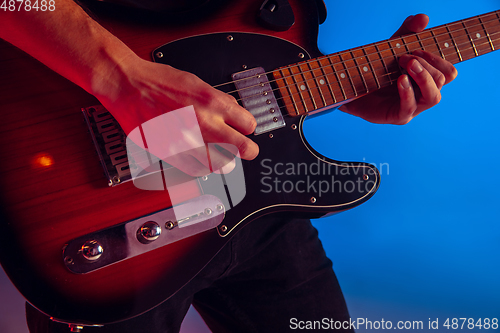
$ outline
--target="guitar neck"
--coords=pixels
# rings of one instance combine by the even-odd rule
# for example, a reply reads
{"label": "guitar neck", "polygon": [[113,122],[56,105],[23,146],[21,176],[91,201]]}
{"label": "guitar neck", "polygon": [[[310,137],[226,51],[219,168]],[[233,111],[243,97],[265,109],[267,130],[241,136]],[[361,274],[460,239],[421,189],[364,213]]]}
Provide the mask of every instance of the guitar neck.
{"label": "guitar neck", "polygon": [[500,10],[428,29],[421,32],[374,43],[283,67],[273,71],[273,75],[283,99],[288,114],[292,116],[304,115],[320,109],[339,105],[377,90],[391,85],[397,82],[397,78],[402,74],[402,70],[398,64],[398,59],[401,55],[410,53],[417,50],[423,50],[433,53],[454,64],[486,54],[500,48]]}

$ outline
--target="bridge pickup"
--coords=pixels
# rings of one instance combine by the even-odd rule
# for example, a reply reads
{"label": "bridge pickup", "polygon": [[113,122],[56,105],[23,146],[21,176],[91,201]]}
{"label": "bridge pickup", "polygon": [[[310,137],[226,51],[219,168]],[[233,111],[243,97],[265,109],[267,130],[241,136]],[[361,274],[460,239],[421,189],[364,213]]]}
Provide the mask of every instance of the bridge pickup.
{"label": "bridge pickup", "polygon": [[262,67],[258,67],[241,72],[233,73],[232,77],[242,102],[244,108],[246,109],[255,117],[257,124],[254,134],[257,135],[277,129],[285,126],[285,122],[265,71]]}
{"label": "bridge pickup", "polygon": [[224,204],[214,195],[203,195],[173,207],[98,231],[73,239],[63,249],[63,260],[66,267],[73,273],[80,274],[88,273],[98,269],[148,252],[186,238],[217,227],[223,221],[225,214]]}

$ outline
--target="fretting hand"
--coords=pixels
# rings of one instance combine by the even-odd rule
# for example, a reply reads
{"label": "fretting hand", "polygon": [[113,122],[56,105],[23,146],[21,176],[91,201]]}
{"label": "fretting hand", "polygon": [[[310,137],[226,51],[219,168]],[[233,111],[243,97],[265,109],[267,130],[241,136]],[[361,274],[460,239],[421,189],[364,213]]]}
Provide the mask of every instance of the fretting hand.
{"label": "fretting hand", "polygon": [[[384,88],[360,98],[342,106],[341,110],[374,123],[406,124],[421,112],[439,103],[441,96],[440,91],[443,86],[453,80],[457,75],[457,71],[453,65],[440,57],[424,51],[415,51],[410,54],[401,56],[399,60],[400,66],[408,72],[399,77],[396,85]],[[393,37],[423,31],[428,23],[429,17],[423,14],[419,14],[407,18]],[[408,76],[409,75],[418,86],[414,87]]]}

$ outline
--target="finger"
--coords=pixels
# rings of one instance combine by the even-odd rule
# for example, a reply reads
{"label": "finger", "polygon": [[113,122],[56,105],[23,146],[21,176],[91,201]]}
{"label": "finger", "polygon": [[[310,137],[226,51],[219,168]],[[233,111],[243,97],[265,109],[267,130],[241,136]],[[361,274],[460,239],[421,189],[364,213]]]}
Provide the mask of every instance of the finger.
{"label": "finger", "polygon": [[423,14],[418,14],[416,15],[407,17],[399,29],[394,33],[392,37],[395,37],[404,35],[416,32],[419,32],[425,29],[429,21],[429,17],[427,15]]}
{"label": "finger", "polygon": [[233,128],[228,126],[223,126],[220,128],[218,128],[216,134],[213,139],[207,141],[212,142],[216,142],[227,143],[236,147],[239,154],[242,159],[251,160],[255,158],[258,154],[259,148],[257,144]]}
{"label": "finger", "polygon": [[[203,161],[203,157],[199,160],[190,154],[185,152],[178,154],[169,157],[164,160],[171,165],[185,173],[191,176],[195,177],[199,177],[207,175],[211,173],[210,168],[200,161]],[[204,158],[206,161],[206,152]]]}
{"label": "finger", "polygon": [[230,152],[223,149],[219,150],[216,145],[212,143],[208,143],[206,146],[200,147],[189,151],[188,153],[201,163],[212,172],[217,172],[215,171],[221,170],[225,173],[229,173],[233,169],[235,165],[234,160],[234,155]]}
{"label": "finger", "polygon": [[397,83],[400,100],[400,105],[399,112],[394,123],[400,125],[407,124],[415,115],[417,108],[417,103],[414,91],[410,81],[408,75],[401,75],[398,79]]}
{"label": "finger", "polygon": [[406,68],[410,76],[411,76],[418,86],[421,94],[421,96],[417,102],[421,109],[422,110],[438,104],[441,98],[440,91],[434,79],[431,74],[427,71],[417,59],[411,59],[408,63]]}
{"label": "finger", "polygon": [[233,146],[226,144],[220,144],[222,145],[210,143],[206,146],[208,146],[208,151],[210,158],[211,165],[213,172],[218,173],[227,174],[231,172],[235,168],[236,164],[235,157],[231,151],[237,150],[236,148],[229,150],[222,148],[221,146]]}
{"label": "finger", "polygon": [[215,144],[217,148],[221,148],[219,150],[223,152],[223,153],[227,152],[231,155],[227,155],[231,157],[231,158],[235,156],[240,157],[239,154],[238,149],[234,146],[230,144],[224,143],[215,143],[214,146]]}
{"label": "finger", "polygon": [[250,112],[239,105],[233,97],[234,102],[227,111],[224,116],[224,119],[226,123],[244,135],[248,135],[253,133],[256,127],[256,121],[254,116]]}
{"label": "finger", "polygon": [[217,149],[215,144],[207,144],[208,148],[204,146],[193,149],[165,158],[165,161],[183,172],[192,176],[198,177],[210,174],[212,172],[227,174],[233,170],[236,164],[234,159],[234,155],[230,152],[221,148],[221,150]]}
{"label": "finger", "polygon": [[438,89],[441,89],[444,84],[446,83],[446,79],[443,73],[439,70],[430,64],[424,59],[419,57],[415,57],[414,55],[405,55],[400,58],[399,62],[401,67],[406,68],[404,69],[409,70],[409,67],[413,64],[409,63],[413,60],[416,60],[432,77]]}
{"label": "finger", "polygon": [[419,57],[425,60],[428,64],[436,69],[444,75],[445,79],[444,85],[449,83],[456,78],[458,73],[455,67],[449,62],[439,56],[425,51],[418,50],[413,52],[412,51],[412,55]]}

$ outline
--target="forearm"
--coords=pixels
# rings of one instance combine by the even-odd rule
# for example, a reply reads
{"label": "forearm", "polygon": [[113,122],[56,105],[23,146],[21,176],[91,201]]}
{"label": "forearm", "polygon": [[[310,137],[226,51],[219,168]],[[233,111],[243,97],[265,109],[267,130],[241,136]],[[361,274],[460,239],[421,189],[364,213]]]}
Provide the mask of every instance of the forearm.
{"label": "forearm", "polygon": [[75,83],[99,99],[102,104],[118,121],[127,134],[145,122],[163,114],[193,104],[204,141],[212,143],[227,143],[238,148],[241,157],[245,159],[254,159],[258,152],[258,146],[246,136],[254,131],[256,125],[255,118],[247,111],[239,106],[234,98],[212,87],[195,76],[168,66],[147,61],[134,54],[132,50],[92,19],[76,4],[70,0],[57,0],[55,11],[35,12],[20,11],[8,12],[0,11],[0,37],[30,54],[52,69]]}
{"label": "forearm", "polygon": [[28,53],[52,69],[94,95],[107,94],[102,90],[109,90],[108,85],[119,82],[114,76],[121,72],[120,66],[124,66],[124,59],[136,56],[129,48],[86,14],[82,8],[71,0],[57,0],[55,11],[0,11],[0,37]]}

